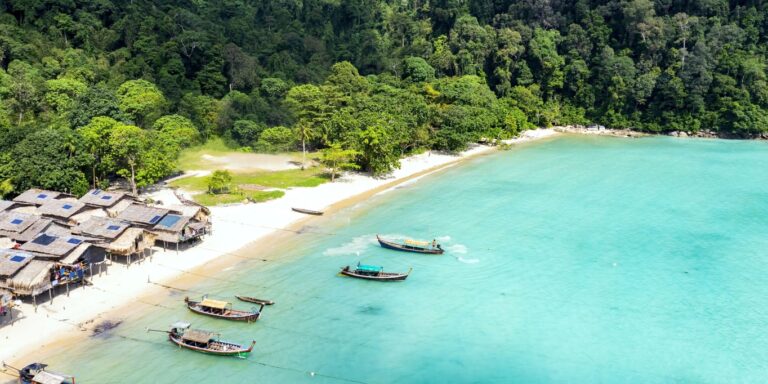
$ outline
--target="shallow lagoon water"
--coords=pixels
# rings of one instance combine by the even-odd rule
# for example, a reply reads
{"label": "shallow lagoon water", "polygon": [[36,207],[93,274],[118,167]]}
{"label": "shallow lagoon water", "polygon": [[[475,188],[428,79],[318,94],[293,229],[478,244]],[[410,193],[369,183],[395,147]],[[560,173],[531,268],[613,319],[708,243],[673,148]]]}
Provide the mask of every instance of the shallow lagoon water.
{"label": "shallow lagoon water", "polygon": [[[768,149],[765,142],[678,139],[661,137],[628,139],[569,136],[528,145],[476,159],[379,195],[313,224],[280,249],[277,261],[261,262],[262,255],[242,254],[235,268],[199,271],[210,277],[189,287],[193,293],[167,290],[158,307],[136,302],[120,327],[44,358],[55,369],[76,374],[79,382],[124,383],[245,382],[296,383],[595,382],[698,383],[768,382]],[[213,357],[176,348],[159,333],[145,333],[145,327],[162,328],[182,318],[199,327],[219,330],[224,340],[258,342],[249,359]],[[182,298],[204,293],[233,300],[238,307],[252,307],[234,300],[234,293],[275,299],[259,322],[249,325],[196,316],[183,307]],[[449,252],[440,257],[383,250],[375,242],[375,234],[437,238]],[[389,271],[414,270],[405,283],[368,282],[337,276],[338,267],[359,262],[382,265]]]}

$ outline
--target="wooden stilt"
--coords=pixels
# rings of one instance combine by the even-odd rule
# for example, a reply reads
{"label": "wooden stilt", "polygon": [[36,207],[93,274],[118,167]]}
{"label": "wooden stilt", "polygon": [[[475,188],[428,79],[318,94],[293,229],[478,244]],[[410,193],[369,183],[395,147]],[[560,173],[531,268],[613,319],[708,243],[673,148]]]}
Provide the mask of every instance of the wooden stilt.
{"label": "wooden stilt", "polygon": [[51,289],[48,290],[49,296],[49,300],[52,305],[52,294]]}
{"label": "wooden stilt", "polygon": [[66,285],[66,292],[68,298],[69,296],[69,288],[70,282],[67,282]]}

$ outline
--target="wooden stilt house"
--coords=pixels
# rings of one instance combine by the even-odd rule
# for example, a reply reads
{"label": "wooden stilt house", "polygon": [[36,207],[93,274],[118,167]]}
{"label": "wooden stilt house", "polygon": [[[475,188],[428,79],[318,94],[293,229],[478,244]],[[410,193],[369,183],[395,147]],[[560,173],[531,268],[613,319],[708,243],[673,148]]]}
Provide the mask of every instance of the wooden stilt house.
{"label": "wooden stilt house", "polygon": [[80,198],[79,201],[88,207],[93,208],[102,209],[106,211],[108,216],[113,218],[119,215],[123,211],[137,201],[136,197],[128,193],[119,191],[106,191],[95,189],[90,191]]}
{"label": "wooden stilt house", "polygon": [[83,263],[87,266],[93,263],[99,263],[103,261],[105,256],[105,251],[97,247],[94,247],[82,237],[70,235],[62,236],[53,235],[48,233],[41,233],[32,240],[24,244],[20,248],[21,250],[31,252],[35,254],[37,259],[44,260],[54,261],[60,264],[69,265],[73,265]]}
{"label": "wooden stilt house", "polygon": [[68,228],[54,222],[50,219],[42,218],[41,216],[16,212],[9,212],[0,212],[0,238],[8,238],[17,243],[24,243],[31,240],[41,233],[45,231],[56,234],[63,234],[68,232]]}
{"label": "wooden stilt house", "polygon": [[155,240],[155,234],[143,228],[131,227],[130,223],[122,220],[99,217],[93,217],[81,223],[73,229],[73,233],[85,237],[96,246],[104,249],[109,257],[118,256],[125,257],[128,264],[137,259],[143,258],[150,252]]}
{"label": "wooden stilt house", "polygon": [[50,200],[37,208],[37,213],[44,217],[66,225],[73,225],[77,223],[72,219],[80,213],[86,210],[87,208],[85,204],[76,200],[68,201],[70,200]]}
{"label": "wooden stilt house", "polygon": [[36,206],[40,206],[49,201],[59,199],[65,198],[69,198],[73,197],[72,195],[59,192],[46,190],[36,189],[33,188],[26,191],[13,199],[14,202],[23,204],[27,204]]}

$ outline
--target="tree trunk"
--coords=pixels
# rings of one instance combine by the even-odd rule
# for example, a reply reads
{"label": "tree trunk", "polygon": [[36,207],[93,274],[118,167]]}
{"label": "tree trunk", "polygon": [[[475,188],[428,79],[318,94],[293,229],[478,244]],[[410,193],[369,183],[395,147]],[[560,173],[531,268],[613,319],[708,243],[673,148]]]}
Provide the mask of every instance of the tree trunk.
{"label": "tree trunk", "polygon": [[306,155],[305,139],[302,136],[302,150],[303,154],[302,165],[301,169],[303,170],[305,169]]}
{"label": "tree trunk", "polygon": [[132,192],[135,195],[137,195],[137,189],[135,179],[135,167],[133,163],[130,164],[131,170],[131,177],[130,181]]}

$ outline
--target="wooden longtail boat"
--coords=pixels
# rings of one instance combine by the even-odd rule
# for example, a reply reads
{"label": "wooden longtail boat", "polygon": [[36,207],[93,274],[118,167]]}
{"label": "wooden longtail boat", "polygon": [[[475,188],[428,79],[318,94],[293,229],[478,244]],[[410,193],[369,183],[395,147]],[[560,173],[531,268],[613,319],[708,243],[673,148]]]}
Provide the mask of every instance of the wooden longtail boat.
{"label": "wooden longtail boat", "polygon": [[377,240],[383,248],[401,251],[429,254],[443,254],[444,252],[440,245],[433,241],[433,243],[417,241],[406,239],[402,244],[382,239],[379,235],[376,235]]}
{"label": "wooden longtail boat", "polygon": [[271,300],[261,299],[256,298],[247,296],[236,295],[235,297],[241,301],[253,303],[265,305],[273,305],[274,301]]}
{"label": "wooden longtail boat", "polygon": [[367,265],[361,265],[359,262],[354,270],[349,266],[342,267],[340,273],[347,276],[368,280],[383,281],[402,281],[407,278],[412,270],[412,268],[406,273],[391,273],[382,271],[384,267]]}
{"label": "wooden longtail boat", "polygon": [[15,368],[4,363],[3,361],[2,365],[4,369],[9,368],[17,372],[19,383],[28,384],[49,384],[53,383],[60,384],[75,384],[75,377],[70,375],[54,372],[46,369],[47,364],[41,363],[32,363],[20,369]]}
{"label": "wooden longtail boat", "polygon": [[311,210],[307,209],[301,208],[292,207],[291,209],[296,212],[312,215],[323,215],[324,212],[322,211]]}
{"label": "wooden longtail boat", "polygon": [[250,311],[238,310],[232,309],[231,303],[223,301],[209,299],[205,297],[200,301],[192,300],[185,296],[185,302],[190,310],[196,313],[223,319],[231,320],[252,322],[257,320],[260,318],[264,303],[258,310],[254,309]]}
{"label": "wooden longtail boat", "polygon": [[218,340],[218,333],[203,330],[191,329],[189,323],[183,322],[178,322],[170,326],[171,330],[167,331],[147,329],[147,331],[164,332],[168,334],[168,340],[182,348],[186,348],[200,352],[222,356],[234,356],[244,358],[251,352],[256,342],[253,340],[249,347],[235,343]]}

